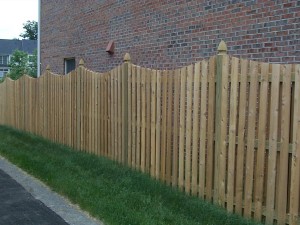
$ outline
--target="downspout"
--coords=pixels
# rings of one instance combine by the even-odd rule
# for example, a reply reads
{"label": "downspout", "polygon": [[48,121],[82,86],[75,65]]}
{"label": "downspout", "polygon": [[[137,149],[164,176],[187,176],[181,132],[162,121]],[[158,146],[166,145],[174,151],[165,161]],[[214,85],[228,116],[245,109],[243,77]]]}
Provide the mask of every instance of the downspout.
{"label": "downspout", "polygon": [[38,0],[38,35],[37,46],[38,44],[37,49],[38,47],[37,52],[37,56],[38,60],[37,64],[38,62],[37,68],[38,66],[37,71],[37,76],[38,78],[41,74],[41,55],[40,48],[41,32],[41,28],[40,30],[41,22],[41,0]]}

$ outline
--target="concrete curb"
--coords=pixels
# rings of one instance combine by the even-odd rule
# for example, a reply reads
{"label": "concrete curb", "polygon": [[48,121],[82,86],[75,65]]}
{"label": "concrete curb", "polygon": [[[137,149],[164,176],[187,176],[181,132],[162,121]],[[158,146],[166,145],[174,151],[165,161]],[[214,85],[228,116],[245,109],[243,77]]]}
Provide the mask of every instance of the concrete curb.
{"label": "concrete curb", "polygon": [[67,199],[60,195],[52,191],[44,184],[40,181],[28,174],[24,171],[14,165],[4,158],[0,156],[0,168],[20,184],[35,198],[42,202],[53,211],[64,219],[68,223],[71,225],[104,225],[104,223],[93,218],[86,212],[82,211],[79,207],[70,203]]}

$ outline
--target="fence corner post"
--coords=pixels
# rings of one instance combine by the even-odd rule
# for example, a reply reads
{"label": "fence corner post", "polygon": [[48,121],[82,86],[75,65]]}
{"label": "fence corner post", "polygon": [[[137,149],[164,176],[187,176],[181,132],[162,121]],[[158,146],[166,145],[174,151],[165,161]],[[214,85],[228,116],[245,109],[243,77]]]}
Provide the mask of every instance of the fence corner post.
{"label": "fence corner post", "polygon": [[220,198],[220,189],[219,191],[220,183],[222,181],[219,180],[220,168],[220,156],[222,149],[221,137],[222,125],[221,127],[222,121],[222,116],[221,118],[222,110],[222,103],[223,99],[222,92],[222,83],[223,59],[226,55],[227,57],[227,46],[226,44],[222,39],[217,49],[218,53],[216,59],[216,82],[215,113],[215,150],[214,183],[214,189],[213,202],[216,204],[220,205],[224,204]]}
{"label": "fence corner post", "polygon": [[128,109],[128,82],[129,70],[129,65],[131,62],[131,58],[129,53],[126,53],[124,57],[123,63],[122,90],[122,110],[123,108],[122,117],[122,125],[123,123],[122,130],[122,147],[123,145],[122,157],[124,164],[127,165],[128,161]]}

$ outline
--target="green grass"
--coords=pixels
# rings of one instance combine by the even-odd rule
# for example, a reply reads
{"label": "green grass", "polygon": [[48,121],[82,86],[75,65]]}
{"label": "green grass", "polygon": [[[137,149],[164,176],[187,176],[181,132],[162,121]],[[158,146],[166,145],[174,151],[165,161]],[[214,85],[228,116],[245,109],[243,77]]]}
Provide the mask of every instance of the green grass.
{"label": "green grass", "polygon": [[95,217],[101,219],[107,224],[118,225],[122,224],[127,225],[158,225],[162,224],[171,225],[192,225],[196,224],[211,225],[251,225],[258,224],[251,221],[246,220],[236,215],[229,214],[223,209],[201,200],[195,197],[188,196],[170,187],[164,185],[152,179],[146,175],[132,170],[102,157],[96,157],[82,152],[78,152],[64,146],[53,143],[42,138],[6,127],[0,125],[0,154],[29,173],[41,180],[49,186],[55,191],[65,196]]}

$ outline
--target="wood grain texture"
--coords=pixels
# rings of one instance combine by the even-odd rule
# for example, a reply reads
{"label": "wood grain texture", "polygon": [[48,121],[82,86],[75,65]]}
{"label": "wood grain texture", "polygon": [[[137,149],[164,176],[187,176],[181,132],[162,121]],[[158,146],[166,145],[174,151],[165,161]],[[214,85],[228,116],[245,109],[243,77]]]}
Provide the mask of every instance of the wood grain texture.
{"label": "wood grain texture", "polygon": [[[132,122],[132,66],[130,63],[127,67],[128,71],[128,97],[127,95],[128,101],[128,107],[127,105],[128,111],[128,141],[127,158],[127,165],[131,166],[132,164],[132,127],[133,129]],[[125,104],[125,100],[124,103],[124,107],[126,107]],[[124,89],[125,87],[125,82],[124,84]],[[123,69],[126,70],[126,68]],[[123,97],[124,99],[124,96]],[[124,117],[124,114],[123,115]]]}
{"label": "wood grain texture", "polygon": [[173,148],[172,167],[172,186],[176,187],[178,183],[178,156],[179,146],[178,148],[179,140],[179,114],[180,106],[179,108],[180,98],[180,69],[176,69],[178,70],[175,70],[174,86],[174,105],[173,124],[173,128],[174,126],[173,133]]}
{"label": "wood grain texture", "polygon": [[269,81],[268,83],[269,69],[269,64],[263,63],[261,66],[261,73],[262,75],[260,79],[260,93],[259,91],[260,99],[259,103],[258,128],[258,139],[257,160],[257,164],[255,174],[256,172],[255,187],[255,194],[254,198],[255,202],[254,201],[255,207],[254,218],[260,222],[262,218],[263,198],[263,188],[265,175],[264,172],[265,155],[266,139],[267,113],[268,99],[268,89]]}
{"label": "wood grain texture", "polygon": [[180,116],[179,125],[179,169],[178,186],[180,190],[183,190],[184,186],[184,168],[185,162],[184,158],[185,150],[185,108],[186,88],[186,69],[185,67],[181,69],[180,73],[181,77],[180,86]]}
{"label": "wood grain texture", "polygon": [[206,61],[202,61],[201,66],[201,88],[200,119],[200,139],[199,160],[199,196],[203,198],[205,197],[205,181],[210,179],[206,177],[206,172],[208,164],[208,156],[210,155],[208,152],[208,148],[206,147],[208,142],[207,139],[207,123],[208,119],[207,110],[207,101],[208,79],[208,64]]}
{"label": "wood grain texture", "polygon": [[300,103],[299,99],[300,93],[300,65],[295,65],[295,87],[293,103],[294,108],[293,109],[293,121],[292,151],[291,174],[290,197],[290,202],[289,206],[290,208],[290,212],[289,225],[296,225],[298,221],[299,209],[299,188],[300,182],[299,178],[300,162],[300,148],[299,144],[300,136],[300,121],[299,117],[300,113]]}
{"label": "wood grain texture", "polygon": [[141,171],[144,172],[145,172],[146,162],[146,69],[144,68],[142,68],[141,79],[141,148]]}
{"label": "wood grain texture", "polygon": [[245,185],[244,215],[247,217],[251,217],[252,206],[253,196],[252,197],[253,191],[253,185],[254,163],[254,149],[255,133],[256,109],[257,99],[257,95],[258,79],[257,81],[258,66],[257,62],[251,61],[250,64],[250,79],[249,102],[248,116],[247,135],[247,139],[246,162]]}
{"label": "wood grain texture", "polygon": [[170,72],[169,70],[167,80],[168,80],[167,85],[167,116],[167,125],[166,132],[167,136],[166,149],[166,182],[169,186],[171,183],[171,179],[172,159],[172,142],[173,128],[172,124],[173,104],[173,77],[174,75],[171,70]]}
{"label": "wood grain texture", "polygon": [[214,184],[214,162],[215,154],[214,156],[215,144],[215,90],[215,75],[216,57],[213,57],[209,59],[208,84],[208,97],[207,108],[208,106],[207,113],[208,111],[207,120],[207,158],[206,179],[206,196],[205,196],[208,201],[212,201],[213,196]]}
{"label": "wood grain texture", "polygon": [[242,214],[243,201],[244,167],[244,162],[245,140],[245,131],[246,113],[247,82],[248,68],[249,62],[246,60],[241,60],[241,75],[240,84],[239,103],[238,116],[239,114],[238,121],[238,140],[237,155],[236,160],[237,158],[236,173],[236,185],[235,190],[236,188],[235,208],[235,212]]}
{"label": "wood grain texture", "polygon": [[156,173],[156,98],[157,94],[156,89],[156,72],[157,71],[153,70],[151,72],[151,168],[150,173],[152,177],[155,177]]}
{"label": "wood grain texture", "polygon": [[[199,108],[200,90],[199,92],[200,86],[200,62],[195,64],[195,68],[193,80],[193,110],[192,108],[193,114],[193,121],[192,142],[192,162],[191,175],[192,179],[191,186],[191,191],[192,195],[197,195],[198,191],[198,155],[199,127],[199,118],[198,120],[199,114]],[[201,180],[199,180],[199,188],[201,184]],[[203,96],[201,96],[202,100],[204,101]],[[201,145],[201,141],[200,139],[200,143]],[[205,139],[204,142],[205,144]]]}
{"label": "wood grain texture", "polygon": [[218,204],[224,206],[225,206],[225,200],[226,178],[226,168],[227,146],[226,142],[227,134],[227,118],[228,116],[227,111],[228,103],[227,105],[228,97],[228,92],[229,84],[228,80],[229,70],[229,57],[225,54],[222,58],[221,67],[222,65],[221,71],[222,69],[221,78],[222,79],[221,84],[220,108],[221,112],[220,117],[219,123],[220,121],[219,128],[220,132],[219,141],[219,150],[215,153],[219,154],[219,167],[215,170],[219,170],[218,175],[218,198]]}
{"label": "wood grain texture", "polygon": [[284,224],[286,221],[287,199],[288,198],[287,194],[288,178],[288,167],[289,161],[288,163],[289,137],[290,125],[291,91],[291,73],[292,65],[284,65],[280,66],[280,70],[283,75],[282,90],[281,111],[281,143],[282,143],[280,151],[280,163],[279,167],[278,186],[277,208],[278,213],[277,218],[278,216],[278,224]]}
{"label": "wood grain texture", "polygon": [[192,91],[193,71],[193,65],[189,65],[187,69],[187,86],[186,93],[187,97],[186,118],[186,128],[185,133],[186,131],[185,144],[185,192],[189,194],[191,190],[191,151],[192,131]]}
{"label": "wood grain texture", "polygon": [[229,124],[229,136],[228,157],[228,161],[227,184],[227,209],[229,212],[233,212],[234,206],[234,188],[235,168],[236,145],[236,137],[237,131],[236,133],[237,122],[236,117],[237,119],[237,109],[238,101],[237,103],[238,93],[238,72],[239,60],[236,58],[232,58],[231,65],[231,79],[230,102],[229,109],[230,113]]}
{"label": "wood grain texture", "polygon": [[272,224],[274,220],[274,216],[275,190],[276,168],[277,146],[278,121],[279,99],[279,93],[280,71],[280,65],[274,64],[272,67],[272,80],[271,89],[270,112],[270,122],[269,145],[268,168],[267,188],[266,211],[266,224]]}
{"label": "wood grain texture", "polygon": [[160,154],[161,146],[161,104],[161,86],[162,80],[161,76],[162,76],[160,71],[157,71],[156,94],[157,92],[156,99],[156,145],[155,149],[156,151],[155,155],[156,160],[155,165],[155,178],[158,179],[160,178],[160,169],[161,157],[160,159],[161,153]]}

